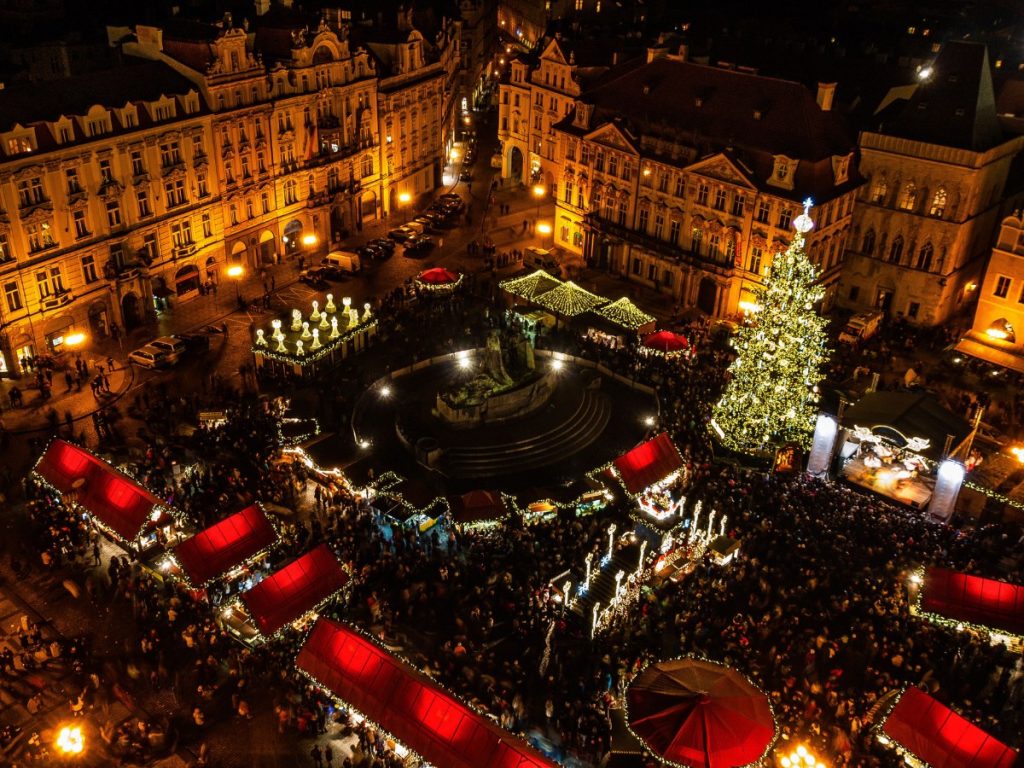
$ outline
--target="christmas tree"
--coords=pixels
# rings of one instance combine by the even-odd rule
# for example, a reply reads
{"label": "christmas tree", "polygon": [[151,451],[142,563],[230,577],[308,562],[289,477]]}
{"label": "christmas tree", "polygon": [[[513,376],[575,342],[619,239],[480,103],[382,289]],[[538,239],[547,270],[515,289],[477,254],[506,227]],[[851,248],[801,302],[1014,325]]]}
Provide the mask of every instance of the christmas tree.
{"label": "christmas tree", "polygon": [[730,378],[722,397],[712,411],[712,426],[722,443],[732,449],[745,452],[761,452],[788,441],[808,445],[813,432],[818,389],[827,355],[825,322],[813,306],[823,298],[824,290],[815,283],[817,270],[804,255],[804,234],[814,226],[808,214],[812,201],[806,200],[803,214],[794,221],[795,232],[790,246],[775,257],[763,286],[756,291],[757,312],[752,321],[739,329],[733,342],[737,355],[729,370]]}

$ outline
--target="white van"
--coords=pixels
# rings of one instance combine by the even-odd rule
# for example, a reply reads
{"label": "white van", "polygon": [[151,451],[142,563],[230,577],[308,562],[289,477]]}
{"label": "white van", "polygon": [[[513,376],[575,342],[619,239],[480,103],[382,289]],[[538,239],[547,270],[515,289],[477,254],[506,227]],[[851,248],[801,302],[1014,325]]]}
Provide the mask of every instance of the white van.
{"label": "white van", "polygon": [[560,266],[553,252],[539,247],[529,247],[525,249],[524,262],[524,266],[531,269],[540,270],[547,270],[560,273]]}
{"label": "white van", "polygon": [[359,255],[353,252],[345,251],[332,251],[322,260],[321,264],[328,269],[329,272],[338,273],[355,274],[361,270],[361,261]]}
{"label": "white van", "polygon": [[855,344],[870,338],[878,331],[884,316],[881,311],[857,314],[851,317],[839,335],[839,342]]}

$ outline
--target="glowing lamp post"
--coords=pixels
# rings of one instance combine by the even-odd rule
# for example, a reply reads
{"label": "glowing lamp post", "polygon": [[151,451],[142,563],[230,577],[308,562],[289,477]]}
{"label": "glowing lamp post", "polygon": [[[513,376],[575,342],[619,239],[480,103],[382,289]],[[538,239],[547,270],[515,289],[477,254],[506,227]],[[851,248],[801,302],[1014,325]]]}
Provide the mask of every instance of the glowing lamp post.
{"label": "glowing lamp post", "polygon": [[779,765],[783,768],[826,768],[826,764],[818,760],[816,756],[807,749],[807,747],[801,744],[792,749],[789,753],[780,756],[779,761]]}
{"label": "glowing lamp post", "polygon": [[242,303],[240,291],[240,282],[245,272],[244,267],[238,263],[227,268],[226,273],[229,278],[234,282],[236,289],[236,299],[240,305]]}
{"label": "glowing lamp post", "polygon": [[537,200],[537,205],[535,219],[539,219],[540,213],[540,206],[546,194],[546,190],[544,186],[540,184],[537,184],[532,187],[532,194]]}
{"label": "glowing lamp post", "polygon": [[[403,212],[406,212],[411,201],[411,194],[407,192],[402,192],[397,196],[399,207]],[[403,221],[408,219],[407,214],[403,214]]]}
{"label": "glowing lamp post", "polygon": [[58,733],[55,742],[55,746],[59,754],[68,757],[75,757],[84,753],[85,743],[84,735],[81,727],[74,725],[69,725],[61,728]]}

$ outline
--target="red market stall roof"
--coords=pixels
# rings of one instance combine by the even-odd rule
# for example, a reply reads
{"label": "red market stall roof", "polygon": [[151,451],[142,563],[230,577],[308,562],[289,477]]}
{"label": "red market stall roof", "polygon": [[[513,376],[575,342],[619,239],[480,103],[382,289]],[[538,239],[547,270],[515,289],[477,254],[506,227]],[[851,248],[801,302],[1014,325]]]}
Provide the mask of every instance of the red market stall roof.
{"label": "red market stall roof", "polygon": [[173,551],[173,555],[192,584],[198,587],[203,586],[232,568],[243,563],[277,541],[277,531],[259,506],[253,504],[198,533],[180,544]]}
{"label": "red market stall roof", "polygon": [[85,450],[57,438],[49,445],[34,470],[62,494],[77,493],[77,501],[91,516],[125,542],[134,542],[150,523],[154,510],[162,502],[129,477]]}
{"label": "red market stall roof", "polygon": [[661,330],[650,334],[644,337],[642,341],[644,346],[664,353],[680,352],[686,349],[690,346],[688,339],[684,336],[667,330]]}
{"label": "red market stall roof", "polygon": [[656,437],[636,447],[614,460],[613,464],[619,475],[621,481],[627,492],[634,496],[638,494],[648,487],[667,477],[682,467],[684,462],[678,450],[666,433],[661,433]]}
{"label": "red market stall roof", "polygon": [[1011,768],[1016,761],[1017,753],[939,702],[916,688],[907,688],[889,714],[882,728],[882,733],[902,748],[933,768]]}
{"label": "red market stall roof", "polygon": [[959,622],[965,622],[1016,635],[1024,635],[1024,586],[1021,586],[940,568],[928,568],[921,590],[919,607],[921,611]]}
{"label": "red market stall roof", "polygon": [[441,267],[436,267],[420,272],[416,279],[420,282],[425,284],[439,286],[455,284],[460,281],[461,275]]}
{"label": "red market stall roof", "polygon": [[456,768],[558,768],[557,764],[543,757],[524,741],[503,730],[447,693],[433,680],[345,625],[321,617],[313,628],[297,658],[298,669],[385,730],[432,765]]}
{"label": "red market stall roof", "polygon": [[331,598],[347,585],[349,577],[328,545],[323,543],[265,578],[256,585],[242,594],[241,598],[260,633],[267,638],[274,635],[284,627]]}
{"label": "red market stall roof", "polygon": [[508,508],[500,492],[496,491],[475,490],[464,494],[449,497],[449,504],[453,520],[457,523],[464,524],[490,520],[497,520],[508,513]]}

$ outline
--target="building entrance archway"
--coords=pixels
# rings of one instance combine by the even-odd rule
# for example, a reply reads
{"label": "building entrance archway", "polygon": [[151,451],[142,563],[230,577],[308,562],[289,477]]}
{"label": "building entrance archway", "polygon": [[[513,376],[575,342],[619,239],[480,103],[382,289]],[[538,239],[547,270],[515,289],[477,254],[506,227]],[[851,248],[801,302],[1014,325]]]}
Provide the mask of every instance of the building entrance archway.
{"label": "building entrance archway", "polygon": [[292,220],[285,226],[283,239],[285,254],[288,256],[293,256],[299,252],[301,245],[302,230],[303,230],[302,224],[297,220]]}
{"label": "building entrance archway", "polygon": [[130,292],[122,297],[121,302],[122,318],[126,331],[130,331],[140,325],[142,318],[139,298],[134,292]]}
{"label": "building entrance archway", "polygon": [[509,171],[509,178],[513,184],[518,184],[523,182],[523,172],[525,163],[522,151],[518,147],[512,146],[509,151],[508,167]]}
{"label": "building entrance archway", "polygon": [[714,316],[715,312],[718,295],[718,287],[713,279],[705,277],[699,283],[696,306],[709,316]]}

